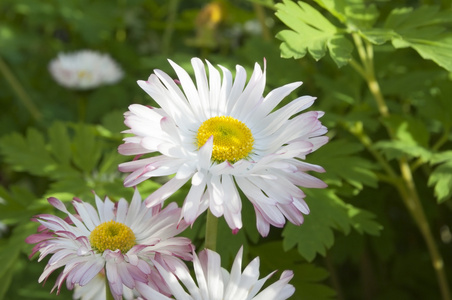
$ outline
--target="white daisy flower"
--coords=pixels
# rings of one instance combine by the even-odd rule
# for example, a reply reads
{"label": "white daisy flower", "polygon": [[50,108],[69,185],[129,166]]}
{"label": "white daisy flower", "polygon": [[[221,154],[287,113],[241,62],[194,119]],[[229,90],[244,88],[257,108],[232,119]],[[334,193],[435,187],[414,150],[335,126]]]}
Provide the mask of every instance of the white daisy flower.
{"label": "white daisy flower", "polygon": [[103,54],[92,50],[83,50],[71,53],[60,53],[57,58],[51,61],[49,65],[49,70],[53,78],[61,85],[66,88],[82,90],[95,88],[105,84],[112,84],[118,82],[123,76],[123,72],[116,62],[107,54]]}
{"label": "white daisy flower", "polygon": [[180,210],[174,202],[163,209],[159,207],[147,208],[136,189],[130,205],[125,199],[121,199],[116,204],[107,198],[103,201],[95,194],[97,210],[90,204],[76,199],[72,203],[78,215],[71,214],[60,200],[53,198],[48,199],[49,203],[69,217],[65,220],[53,215],[45,214],[37,215],[34,220],[40,223],[37,234],[33,234],[26,239],[27,243],[33,244],[37,243],[29,257],[40,251],[38,262],[51,253],[52,255],[38,281],[43,283],[57,268],[64,267],[63,271],[58,277],[52,291],[57,287],[58,293],[65,280],[68,289],[72,290],[75,285],[84,286],[101,273],[105,273],[112,293],[115,299],[122,299],[123,291],[123,285],[133,290],[137,281],[151,285],[167,294],[167,287],[157,285],[163,282],[160,275],[153,266],[152,262],[157,254],[160,262],[170,268],[186,265],[178,258],[191,260],[191,243],[189,239],[182,237],[173,237],[189,226],[184,222],[179,223]]}
{"label": "white daisy flower", "polygon": [[160,271],[175,298],[170,298],[162,294],[143,283],[137,283],[137,289],[142,296],[147,299],[162,300],[168,300],[172,299],[183,300],[284,300],[293,295],[295,289],[292,285],[288,283],[293,277],[293,272],[287,270],[282,273],[280,279],[263,290],[260,291],[268,278],[272,276],[274,272],[259,280],[259,257],[255,258],[242,272],[242,256],[243,248],[241,248],[237,254],[231,269],[230,273],[221,267],[221,259],[218,253],[207,249],[200,252],[199,259],[194,252],[193,264],[196,278],[196,283],[192,278],[190,273],[187,269],[181,268],[177,268],[174,273],[169,272],[161,265],[157,263],[155,265]]}
{"label": "white daisy flower", "polygon": [[[79,299],[82,300],[106,300],[106,286],[105,275],[101,271],[90,281],[86,285],[82,286],[76,284],[74,287],[74,292],[72,298],[75,300]],[[126,300],[131,300],[136,298],[136,295],[134,295],[133,291],[125,286],[123,286],[123,292],[122,297]]]}
{"label": "white daisy flower", "polygon": [[297,226],[303,222],[303,214],[308,214],[309,210],[304,200],[305,194],[297,187],[324,188],[326,184],[305,172],[310,171],[325,172],[322,167],[304,162],[306,156],[327,142],[326,129],[319,120],[324,112],[314,111],[297,114],[312,105],[316,98],[309,96],[302,96],[279,109],[274,110],[287,95],[303,83],[298,82],[285,85],[272,91],[264,98],[265,74],[257,63],[247,86],[245,69],[237,65],[235,80],[229,70],[220,65],[223,75],[207,61],[209,76],[201,59],[193,58],[192,62],[196,80],[196,85],[185,70],[173,62],[169,61],[176,73],[182,90],[166,73],[156,69],[147,81],[138,81],[139,86],[147,92],[161,107],[155,108],[133,104],[125,114],[125,124],[131,129],[124,131],[133,135],[124,139],[125,143],[119,146],[119,152],[124,155],[161,154],[124,163],[119,166],[120,171],[132,173],[125,179],[125,186],[134,186],[150,177],[176,175],[145,200],[151,206],[161,203],[191,179],[191,187],[182,207],[182,217],[190,224],[208,208],[217,217],[223,216],[231,229],[236,233],[242,226],[239,188],[254,206],[257,218],[257,227],[262,236],[267,236],[270,225],[283,228],[286,218]]}

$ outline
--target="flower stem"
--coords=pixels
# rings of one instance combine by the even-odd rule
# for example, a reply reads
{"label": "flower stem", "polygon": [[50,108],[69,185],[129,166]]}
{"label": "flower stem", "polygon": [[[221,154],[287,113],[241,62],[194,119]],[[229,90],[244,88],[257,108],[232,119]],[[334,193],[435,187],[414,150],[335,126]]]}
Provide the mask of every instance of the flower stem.
{"label": "flower stem", "polygon": [[4,77],[8,82],[16,94],[17,94],[18,98],[36,121],[40,121],[42,116],[40,112],[33,102],[30,97],[26,92],[24,88],[19,81],[14,75],[2,58],[0,56],[0,71],[4,76]]}
{"label": "flower stem", "polygon": [[81,123],[85,123],[86,119],[87,101],[86,97],[83,96],[78,99],[78,118]]}
{"label": "flower stem", "polygon": [[270,41],[272,37],[271,34],[271,33],[267,25],[266,24],[266,16],[264,7],[263,6],[257,3],[253,2],[253,6],[255,13],[257,17],[262,30],[262,36],[265,41]]}
{"label": "flower stem", "polygon": [[[450,300],[451,297],[442,257],[437,247],[421,203],[412,175],[412,171],[405,156],[398,160],[401,176],[401,180],[396,180],[392,182],[398,190],[401,197],[404,203],[414,220],[421,233],[426,244],[431,258],[433,267],[436,273],[443,300]],[[378,82],[376,78],[373,66],[373,54],[372,45],[367,42],[365,48],[361,38],[354,32],[353,37],[363,66],[357,65],[355,61],[352,65],[364,78],[367,82],[369,89],[377,103],[381,117],[388,117],[390,114]],[[387,128],[389,136],[393,139],[395,139],[394,135],[390,128]],[[375,157],[381,162],[382,157],[378,155]],[[385,168],[391,177],[393,176],[388,168]],[[360,140],[366,144],[362,134]],[[371,153],[375,155],[375,149]]]}
{"label": "flower stem", "polygon": [[415,220],[426,243],[429,251],[434,269],[436,273],[442,296],[442,299],[447,300],[451,300],[447,277],[444,268],[444,263],[441,255],[438,249],[430,228],[427,218],[425,214],[412,177],[412,173],[408,163],[405,157],[402,157],[399,162],[400,167],[404,184],[403,188],[405,188],[404,197],[402,197],[408,209]]}
{"label": "flower stem", "polygon": [[358,34],[354,33],[352,35],[354,40],[357,47],[358,52],[363,65],[363,71],[359,72],[364,78],[367,82],[369,89],[373,95],[377,103],[380,114],[384,117],[389,117],[389,111],[382,94],[380,89],[379,84],[375,76],[373,61],[373,49],[372,45],[368,42],[366,42],[366,46],[365,48],[361,38]]}
{"label": "flower stem", "polygon": [[216,251],[217,241],[218,222],[218,218],[211,213],[210,210],[207,210],[206,232],[205,235],[205,248],[207,248],[213,251]]}
{"label": "flower stem", "polygon": [[105,276],[105,280],[106,294],[106,300],[114,300],[114,297],[111,291],[109,283],[108,278],[109,277]]}
{"label": "flower stem", "polygon": [[179,5],[179,0],[170,0],[168,3],[168,16],[166,22],[166,26],[164,34],[162,40],[162,52],[164,55],[168,55],[170,49],[171,39],[173,35],[175,22]]}

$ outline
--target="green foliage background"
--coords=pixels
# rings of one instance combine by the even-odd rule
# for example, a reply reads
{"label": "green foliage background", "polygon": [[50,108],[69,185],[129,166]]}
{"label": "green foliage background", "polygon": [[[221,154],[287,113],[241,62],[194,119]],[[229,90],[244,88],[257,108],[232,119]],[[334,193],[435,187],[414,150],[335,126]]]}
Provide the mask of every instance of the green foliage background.
{"label": "green foliage background", "polygon": [[[92,202],[92,191],[112,199],[131,198],[133,190],[122,186],[124,175],[117,172],[117,164],[130,159],[117,154],[117,146],[122,143],[123,113],[131,103],[154,104],[136,84],[137,79],[146,79],[155,67],[174,75],[166,59],[170,58],[191,72],[190,57],[197,56],[232,69],[239,63],[251,72],[254,62],[267,61],[267,91],[294,81],[304,81],[303,86],[285,100],[282,106],[298,95],[312,95],[318,98],[312,109],[326,111],[322,121],[329,129],[330,142],[306,158],[308,162],[322,165],[327,173],[315,174],[330,185],[326,190],[304,189],[311,212],[300,227],[288,224],[282,229],[272,228],[268,238],[262,239],[257,233],[253,208],[244,200],[244,228],[234,236],[222,218],[219,225],[219,250],[227,269],[240,246],[244,244],[247,261],[260,255],[262,276],[273,270],[293,269],[296,277],[290,282],[297,288],[293,299],[448,299],[443,287],[449,279],[439,288],[437,274],[432,266],[432,245],[443,260],[444,272],[452,276],[451,194],[452,188],[452,13],[450,0],[417,0],[375,1],[355,0],[275,1],[269,0],[237,1],[119,0],[115,1],[59,0],[2,0],[0,4],[0,155],[0,219],[3,225],[0,242],[0,299],[68,299],[72,293],[63,289],[62,295],[49,294],[56,275],[43,288],[36,282],[46,263],[27,258],[31,248],[23,240],[37,229],[29,218],[38,213],[56,213],[45,199],[54,196],[69,204],[73,196]],[[54,82],[47,70],[47,65],[58,53],[90,48],[109,53],[122,67],[126,75],[118,84],[84,92],[67,90]],[[203,244],[205,221],[202,216],[186,234],[200,250]],[[140,193],[145,197],[164,182],[165,178],[140,184]],[[185,187],[170,199],[182,203],[187,191]],[[87,103],[85,115],[80,104]]]}

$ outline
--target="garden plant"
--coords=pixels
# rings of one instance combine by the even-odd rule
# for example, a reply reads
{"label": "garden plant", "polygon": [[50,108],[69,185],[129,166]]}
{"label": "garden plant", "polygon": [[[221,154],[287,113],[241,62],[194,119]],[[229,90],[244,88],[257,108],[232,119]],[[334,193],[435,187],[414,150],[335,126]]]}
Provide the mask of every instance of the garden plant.
{"label": "garden plant", "polygon": [[313,0],[309,1],[237,0],[137,0],[99,1],[77,0],[4,0],[0,2],[0,185],[0,299],[142,299],[213,300],[434,299],[451,300],[452,250],[452,0]]}

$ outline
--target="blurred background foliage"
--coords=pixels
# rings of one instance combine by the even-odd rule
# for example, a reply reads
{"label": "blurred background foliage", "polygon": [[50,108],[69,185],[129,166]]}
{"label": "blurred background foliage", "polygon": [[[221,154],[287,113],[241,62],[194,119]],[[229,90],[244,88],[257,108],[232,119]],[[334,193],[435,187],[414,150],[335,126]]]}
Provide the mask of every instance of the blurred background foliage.
{"label": "blurred background foliage", "polygon": [[[0,245],[0,299],[69,299],[72,292],[62,289],[62,295],[49,294],[55,275],[43,288],[36,282],[46,263],[27,258],[31,248],[23,239],[37,229],[30,219],[34,214],[55,213],[45,199],[52,195],[68,203],[74,196],[92,202],[92,191],[115,200],[131,197],[133,190],[122,186],[124,175],[117,171],[117,164],[128,159],[117,154],[117,146],[122,143],[123,113],[131,103],[156,104],[135,84],[138,79],[146,79],[155,67],[175,76],[166,59],[171,59],[191,73],[190,57],[198,56],[234,70],[236,64],[242,65],[251,73],[254,63],[267,62],[267,92],[286,83],[303,80],[304,85],[280,104],[285,105],[297,96],[309,94],[318,97],[313,109],[326,111],[322,121],[329,129],[330,143],[309,156],[307,162],[323,165],[327,172],[318,175],[330,185],[326,190],[305,190],[311,213],[300,228],[288,223],[284,229],[272,228],[268,239],[259,238],[256,228],[253,208],[245,200],[243,210],[244,228],[235,236],[220,219],[218,248],[223,257],[224,267],[228,267],[240,246],[244,245],[248,260],[260,255],[262,275],[274,270],[293,269],[296,275],[291,283],[298,289],[292,299],[440,299],[440,291],[425,242],[397,190],[384,174],[384,168],[373,155],[376,150],[390,166],[395,167],[397,158],[407,157],[411,165],[417,190],[435,242],[444,259],[445,272],[451,274],[452,255],[451,212],[452,169],[451,140],[452,112],[451,69],[435,55],[414,45],[418,26],[441,26],[449,35],[452,27],[450,1],[382,0],[305,1],[331,23],[332,28],[345,28],[332,33],[338,46],[323,59],[326,50],[311,40],[322,34],[322,26],[306,17],[291,22],[284,11],[296,2],[286,1],[258,0],[252,1],[144,0],[91,1],[85,0],[1,0],[0,5],[0,154],[0,219],[2,223]],[[60,53],[81,50],[92,49],[110,54],[124,70],[125,76],[119,83],[83,92],[68,90],[56,84],[47,70],[49,61]],[[350,33],[357,28],[364,39],[375,45],[374,68],[392,116],[383,119],[363,77],[348,63],[351,57],[359,57]],[[205,222],[201,216],[185,234],[190,237],[198,248],[202,248]],[[287,29],[303,23],[316,30],[312,38],[302,30],[293,39]],[[165,178],[147,182],[138,188],[143,197],[159,187]],[[436,5],[436,12],[422,11],[410,21],[410,9],[423,9]],[[182,203],[188,189],[184,188],[170,199]],[[86,114],[81,120],[80,101],[86,102]],[[452,51],[438,47],[447,59]],[[356,4],[366,10],[346,10]],[[388,137],[387,127],[395,134]],[[303,52],[298,44],[308,48]]]}

